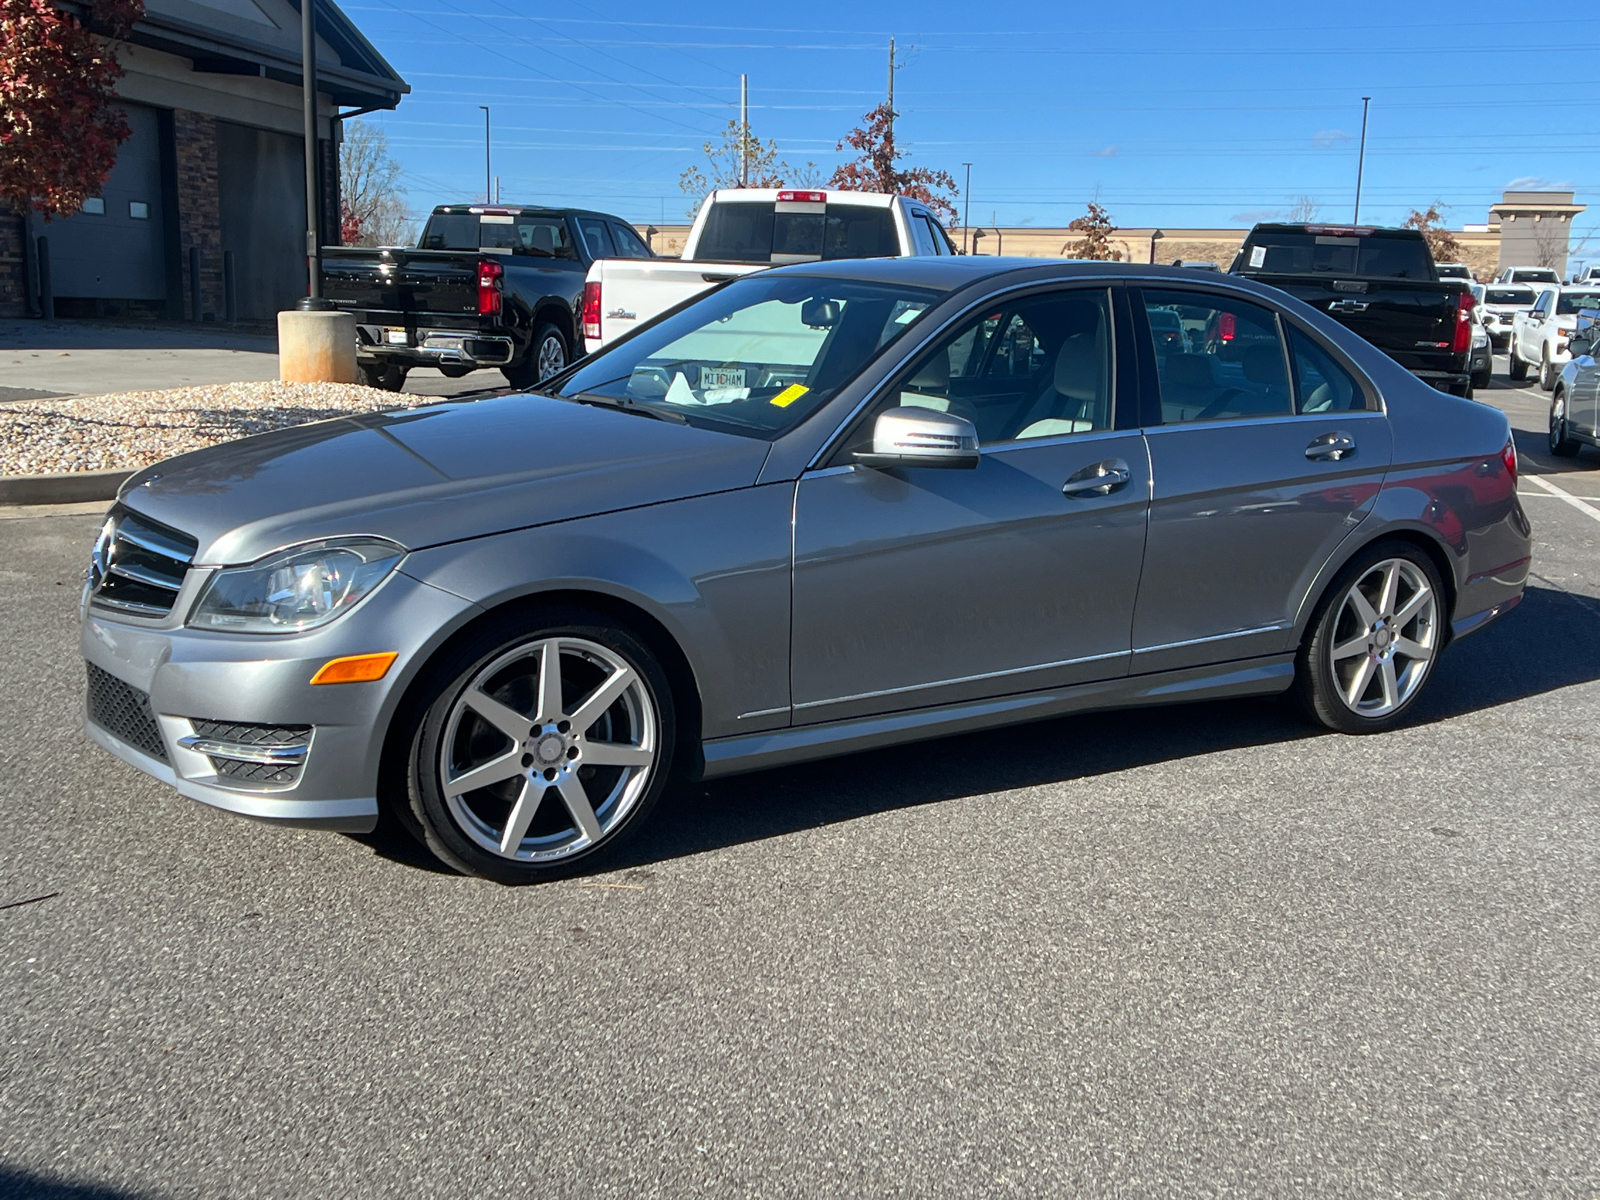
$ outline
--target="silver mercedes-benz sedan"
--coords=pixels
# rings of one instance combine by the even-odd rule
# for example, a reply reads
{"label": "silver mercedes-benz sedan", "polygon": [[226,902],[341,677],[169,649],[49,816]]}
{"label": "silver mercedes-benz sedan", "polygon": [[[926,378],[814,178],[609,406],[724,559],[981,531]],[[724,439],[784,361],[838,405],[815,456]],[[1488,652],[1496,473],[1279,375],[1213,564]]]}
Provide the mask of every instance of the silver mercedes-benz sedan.
{"label": "silver mercedes-benz sedan", "polygon": [[679,307],[529,393],[323,422],[173,458],[130,478],[93,551],[82,607],[89,737],[192,799],[262,820],[366,832],[387,812],[455,869],[515,883],[565,872],[636,827],[672,780],[707,778],[1093,709],[1291,692],[1314,721],[1351,734],[1385,730],[1416,704],[1443,649],[1520,601],[1532,546],[1507,421],[1498,410],[1437,392],[1320,313],[1269,287],[1185,270],[974,258],[811,263],[742,277]]}

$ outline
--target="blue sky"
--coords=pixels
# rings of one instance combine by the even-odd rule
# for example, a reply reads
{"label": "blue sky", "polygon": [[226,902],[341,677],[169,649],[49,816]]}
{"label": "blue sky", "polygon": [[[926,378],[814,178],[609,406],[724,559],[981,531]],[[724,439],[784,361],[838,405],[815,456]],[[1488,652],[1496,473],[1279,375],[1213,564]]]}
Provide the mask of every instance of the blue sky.
{"label": "blue sky", "polygon": [[[1600,83],[1584,65],[1600,47],[1600,26],[1578,6],[1539,7],[1534,18],[1499,5],[1287,4],[1092,5],[919,3],[915,5],[706,3],[666,6],[630,0],[534,7],[518,0],[355,0],[342,6],[414,89],[396,112],[375,115],[404,169],[412,210],[483,194],[483,103],[492,106],[494,165],[505,201],[590,205],[642,223],[685,219],[678,177],[737,110],[740,71],[751,75],[752,128],[791,162],[815,161],[827,174],[842,158],[834,145],[884,95],[889,36],[897,38],[904,68],[896,74],[897,133],[915,163],[972,175],[972,222],[1061,226],[1097,195],[1119,225],[1233,226],[1281,215],[1300,195],[1314,198],[1329,221],[1351,218],[1363,94],[1371,96],[1362,220],[1397,224],[1411,208],[1442,200],[1452,226],[1481,221],[1506,185],[1575,187],[1580,204],[1600,202],[1600,146],[1589,132]],[[1600,227],[1600,203],[1576,222],[1576,239]]]}

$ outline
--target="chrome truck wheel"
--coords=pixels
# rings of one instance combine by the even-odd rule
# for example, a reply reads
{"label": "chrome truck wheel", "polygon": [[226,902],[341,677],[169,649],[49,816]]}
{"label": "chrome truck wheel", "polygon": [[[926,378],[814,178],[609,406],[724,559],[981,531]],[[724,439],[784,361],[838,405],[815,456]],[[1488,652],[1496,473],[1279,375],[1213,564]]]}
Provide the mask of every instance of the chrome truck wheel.
{"label": "chrome truck wheel", "polygon": [[591,854],[641,817],[661,792],[671,760],[671,694],[660,668],[644,646],[622,630],[570,625],[512,639],[477,660],[440,694],[420,731],[420,752],[413,780],[413,808],[435,853],[460,870],[510,882],[532,882]]}
{"label": "chrome truck wheel", "polygon": [[1435,569],[1421,550],[1392,543],[1359,554],[1333,584],[1297,661],[1297,687],[1310,716],[1329,727],[1352,733],[1375,732],[1388,727],[1419,697],[1442,645],[1445,629],[1440,586]]}

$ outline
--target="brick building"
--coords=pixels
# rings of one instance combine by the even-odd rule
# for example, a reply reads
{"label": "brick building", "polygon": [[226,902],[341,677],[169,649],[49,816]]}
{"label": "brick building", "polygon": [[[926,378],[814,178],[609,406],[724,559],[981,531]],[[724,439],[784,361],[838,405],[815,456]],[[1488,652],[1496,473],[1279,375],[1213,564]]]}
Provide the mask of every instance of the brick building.
{"label": "brick building", "polygon": [[[118,87],[132,132],[99,196],[88,201],[81,213],[51,221],[0,210],[0,316],[16,317],[40,312],[38,239],[43,236],[56,315],[219,320],[229,311],[224,262],[231,263],[235,316],[247,320],[267,320],[306,292],[299,0],[146,0],[146,14],[117,52],[126,73]],[[318,40],[319,128],[322,203],[319,221],[325,244],[339,240],[337,146],[343,116],[395,107],[410,89],[331,0],[314,0]]]}

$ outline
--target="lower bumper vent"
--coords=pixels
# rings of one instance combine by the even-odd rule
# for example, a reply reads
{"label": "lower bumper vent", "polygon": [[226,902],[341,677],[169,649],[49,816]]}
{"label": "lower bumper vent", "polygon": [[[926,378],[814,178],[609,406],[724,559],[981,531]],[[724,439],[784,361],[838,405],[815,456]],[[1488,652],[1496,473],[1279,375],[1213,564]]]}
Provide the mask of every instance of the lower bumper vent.
{"label": "lower bumper vent", "polygon": [[87,663],[87,713],[91,722],[130,746],[164,763],[168,762],[168,755],[146,693],[128,684],[93,664]]}
{"label": "lower bumper vent", "polygon": [[219,778],[245,783],[283,785],[298,782],[313,728],[309,725],[269,725],[190,719],[195,735],[179,740],[184,747],[206,754]]}

